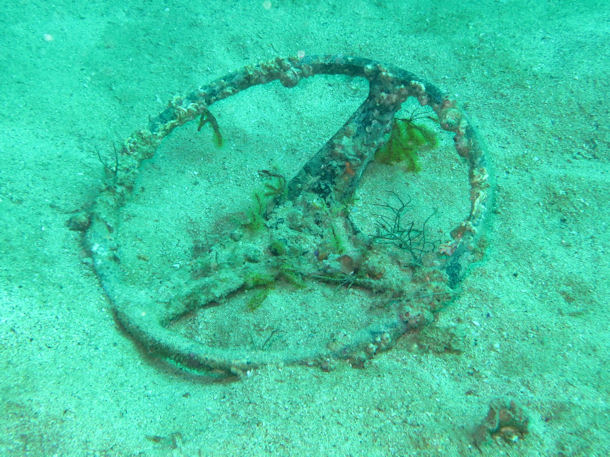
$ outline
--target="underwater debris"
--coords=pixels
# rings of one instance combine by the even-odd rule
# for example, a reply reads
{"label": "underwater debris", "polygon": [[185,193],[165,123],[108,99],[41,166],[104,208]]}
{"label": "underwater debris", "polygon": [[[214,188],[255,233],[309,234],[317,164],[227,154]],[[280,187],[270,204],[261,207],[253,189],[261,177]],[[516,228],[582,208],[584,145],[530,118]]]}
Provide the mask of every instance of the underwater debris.
{"label": "underwater debris", "polygon": [[[186,96],[175,96],[164,111],[149,120],[148,127],[136,131],[123,142],[105,184],[86,207],[88,217],[72,224],[84,232],[83,245],[92,258],[91,264],[106,293],[118,324],[147,352],[154,353],[167,362],[214,379],[228,379],[246,375],[254,369],[271,364],[318,366],[325,370],[341,359],[359,367],[376,354],[390,349],[401,336],[432,322],[432,313],[448,302],[473,261],[480,257],[475,255],[489,208],[489,177],[484,153],[471,126],[454,102],[435,86],[405,70],[363,58],[341,55],[281,58],[245,67],[200,87]],[[211,124],[217,146],[222,144],[219,127],[208,106],[256,85],[278,81],[287,88],[315,75],[343,75],[366,78],[370,95],[316,154],[312,155],[289,182],[282,179],[255,196],[252,217],[244,222],[259,232],[244,234],[237,230],[218,237],[210,250],[197,247],[192,278],[181,278],[163,301],[146,290],[134,294],[134,285],[123,282],[127,265],[119,263],[120,233],[116,229],[125,217],[123,208],[140,188],[135,184],[142,164],[153,157],[159,145],[176,128],[199,117],[199,130],[207,123]],[[425,267],[404,268],[390,250],[372,249],[373,260],[362,253],[371,241],[348,220],[350,203],[366,167],[376,154],[390,162],[406,160],[414,172],[418,166],[415,147],[430,147],[436,140],[411,120],[394,121],[394,116],[409,97],[434,110],[440,129],[453,132],[456,152],[468,164],[470,211],[458,227],[466,227],[454,250],[446,255],[430,252],[432,262]],[[248,348],[218,347],[173,330],[172,323],[212,304],[223,304],[224,300],[249,289],[266,289],[279,279],[298,285],[303,281],[339,282],[343,288],[356,287],[388,307],[362,308],[366,318],[338,340],[333,333],[326,335],[330,343],[304,347],[302,351],[270,350],[264,347]],[[403,246],[419,262],[427,249],[426,231],[400,221],[407,204],[399,200],[399,205],[390,206],[391,215],[382,223],[377,240]],[[502,423],[502,408],[494,409],[498,426],[484,428],[485,433],[509,437],[511,423]],[[264,291],[249,304],[254,308],[263,304]],[[395,133],[391,146],[382,147],[392,129]],[[319,252],[326,241],[330,252]],[[285,246],[272,240],[287,240]]]}
{"label": "underwater debris", "polygon": [[505,443],[513,444],[524,438],[528,432],[529,419],[522,408],[513,400],[494,399],[490,404],[487,415],[480,425],[476,427],[472,435],[472,444],[480,450],[480,445],[490,438],[497,439],[502,439]]}

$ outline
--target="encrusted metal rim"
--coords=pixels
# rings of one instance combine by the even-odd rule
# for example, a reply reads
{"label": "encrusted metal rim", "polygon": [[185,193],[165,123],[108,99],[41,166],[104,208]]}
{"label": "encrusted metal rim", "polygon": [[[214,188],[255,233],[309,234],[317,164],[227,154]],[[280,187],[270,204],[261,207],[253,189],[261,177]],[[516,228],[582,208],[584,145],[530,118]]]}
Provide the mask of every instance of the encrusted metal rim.
{"label": "encrusted metal rim", "polygon": [[[205,85],[185,96],[175,96],[163,112],[150,120],[148,128],[134,132],[120,148],[116,172],[92,202],[87,211],[88,221],[83,243],[93,259],[93,267],[112,304],[117,320],[134,339],[145,349],[193,369],[216,372],[224,376],[238,375],[267,363],[299,364],[325,366],[332,359],[347,359],[357,363],[377,352],[387,349],[403,334],[428,322],[431,317],[425,313],[401,316],[381,328],[362,329],[362,335],[354,342],[335,351],[317,352],[300,358],[278,360],[270,354],[255,350],[236,360],[217,348],[211,348],[177,334],[164,326],[161,318],[137,303],[146,301],[138,291],[127,294],[125,289],[116,285],[121,275],[116,234],[120,218],[120,210],[132,194],[140,164],[154,155],[159,144],[175,128],[206,114],[213,103],[253,86],[278,80],[286,87],[294,87],[302,79],[318,74],[340,74],[367,78],[371,93],[361,108],[289,184],[289,193],[297,194],[307,188],[317,193],[312,177],[324,167],[325,179],[334,184],[337,199],[353,191],[373,152],[386,140],[394,114],[408,97],[416,97],[422,105],[428,105],[436,112],[441,129],[454,132],[455,150],[468,162],[471,206],[469,214],[451,233],[453,239],[438,256],[450,287],[455,288],[464,276],[468,266],[478,258],[477,245],[481,229],[489,212],[490,198],[489,175],[483,151],[471,125],[453,101],[433,85],[406,71],[363,58],[335,55],[298,58],[278,58],[270,62],[245,67]],[[339,154],[337,144],[340,139],[354,136],[354,129],[363,126],[359,145],[346,152],[358,172],[343,177],[344,168],[327,164],[329,154]]]}

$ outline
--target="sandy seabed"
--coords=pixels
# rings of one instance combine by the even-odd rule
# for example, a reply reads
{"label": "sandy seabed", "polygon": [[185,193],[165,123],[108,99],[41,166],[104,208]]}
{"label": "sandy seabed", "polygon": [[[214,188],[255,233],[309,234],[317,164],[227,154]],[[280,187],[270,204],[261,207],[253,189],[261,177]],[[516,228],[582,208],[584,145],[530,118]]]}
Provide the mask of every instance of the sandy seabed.
{"label": "sandy seabed", "polygon": [[[80,6],[61,1],[7,3],[0,12],[1,105],[0,172],[0,454],[8,456],[552,456],[602,456],[610,454],[608,355],[609,214],[608,119],[609,10],[604,1],[365,2],[317,1],[93,2]],[[72,214],[88,203],[104,183],[104,163],[112,165],[113,147],[165,108],[169,99],[245,65],[299,53],[359,55],[401,67],[433,82],[457,98],[475,124],[492,163],[496,190],[492,224],[486,236],[486,257],[464,281],[460,297],[438,315],[434,324],[356,369],[342,364],[328,373],[313,368],[269,366],[233,383],[206,383],[154,364],[118,329],[78,234],[65,225]],[[258,87],[242,99],[219,104],[216,113],[227,142],[219,151],[204,142],[209,132],[177,131],[147,167],[136,199],[126,208],[133,261],[147,260],[134,274],[154,277],[159,263],[179,264],[192,248],[194,233],[214,229],[213,220],[245,203],[261,168],[301,165],[330,136],[359,101],[363,86],[331,77],[291,89]],[[492,437],[474,447],[473,433],[497,398],[518,403],[529,419],[528,433],[511,443]],[[464,201],[453,202],[452,167],[435,170],[434,153],[422,158],[424,172],[437,171],[446,186],[443,195],[419,193],[416,176],[402,176],[408,192],[437,201],[440,211],[459,218]],[[384,186],[365,177],[363,186],[382,193]]]}

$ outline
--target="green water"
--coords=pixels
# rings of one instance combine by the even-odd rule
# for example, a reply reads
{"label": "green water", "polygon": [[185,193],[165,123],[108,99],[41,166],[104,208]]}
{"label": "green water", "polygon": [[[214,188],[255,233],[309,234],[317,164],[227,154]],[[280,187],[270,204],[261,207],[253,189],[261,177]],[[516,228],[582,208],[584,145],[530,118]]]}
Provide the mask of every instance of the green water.
{"label": "green water", "polygon": [[[601,1],[554,2],[502,1],[458,2],[382,1],[89,2],[59,2],[9,2],[0,12],[0,123],[0,456],[605,456],[610,450],[608,419],[608,216],[608,7]],[[490,224],[481,228],[481,260],[464,279],[455,300],[436,313],[432,324],[402,337],[391,349],[357,364],[338,360],[319,368],[273,362],[226,380],[182,370],[146,352],[118,324],[78,227],[73,221],[110,182],[124,140],[164,110],[170,100],[242,67],[283,56],[357,55],[399,67],[426,79],[456,99],[477,130],[494,175],[495,201]],[[277,82],[253,88],[212,106],[223,140],[218,148],[209,124],[197,132],[197,122],[183,126],[163,141],[153,159],[142,164],[133,192],[121,212],[118,271],[128,297],[148,296],[161,303],[191,281],[197,255],[227,238],[248,216],[256,191],[270,191],[260,169],[291,178],[360,105],[369,90],[363,78],[315,76],[288,90]],[[292,277],[267,290],[260,287],[229,299],[171,327],[221,350],[299,353],[333,344],[383,314],[351,280],[354,259],[340,258],[347,283],[323,284]],[[408,221],[427,226],[435,249],[451,239],[449,233],[470,211],[467,166],[453,149],[450,133],[438,131],[438,145],[419,152],[417,173],[391,164],[372,163],[363,176],[349,215],[364,234],[375,234],[379,214],[395,193],[409,203]],[[319,237],[323,248],[345,256],[345,240],[338,228]],[[408,118],[416,107],[409,103],[399,115]],[[327,261],[322,251],[311,252],[318,261]]]}

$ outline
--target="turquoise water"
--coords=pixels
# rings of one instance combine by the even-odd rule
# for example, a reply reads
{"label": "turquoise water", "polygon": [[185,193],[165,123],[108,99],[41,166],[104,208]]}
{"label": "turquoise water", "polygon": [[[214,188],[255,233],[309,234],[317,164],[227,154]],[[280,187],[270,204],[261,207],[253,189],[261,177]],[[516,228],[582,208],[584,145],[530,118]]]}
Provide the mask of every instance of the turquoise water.
{"label": "turquoise water", "polygon": [[[607,74],[608,12],[602,2],[415,2],[270,2],[181,2],[14,3],[2,9],[0,177],[0,456],[223,456],[244,455],[413,456],[600,456],[608,454],[608,286],[608,183]],[[435,146],[416,149],[419,172],[401,164],[370,162],[353,195],[329,205],[320,193],[274,205],[268,201],[290,191],[291,181],[368,96],[364,77],[320,75],[302,80],[292,89],[277,82],[256,86],[213,104],[198,132],[199,115],[162,139],[152,158],[132,167],[125,141],[137,131],[159,125],[187,105],[179,97],[245,66],[293,55],[300,62],[325,53],[360,56],[404,69],[440,88],[467,114],[483,146],[495,196],[488,223],[477,226],[472,268],[447,290],[447,261],[463,234],[453,231],[471,210],[467,161],[454,151],[452,134],[437,128],[436,113],[410,98],[395,116],[434,130]],[[195,344],[224,365],[196,370],[159,356],[161,331]],[[385,336],[393,326],[406,323],[405,306],[421,311],[422,302],[432,310],[423,326]],[[346,182],[359,177],[356,163],[342,156],[334,162]],[[97,224],[99,196],[118,205],[116,216]],[[247,286],[225,293],[245,264],[250,269]],[[214,304],[166,323],[176,308],[208,304]],[[117,197],[129,173],[138,171],[124,199]],[[345,356],[353,340],[365,344]],[[242,360],[261,360],[257,366],[243,367]]]}

